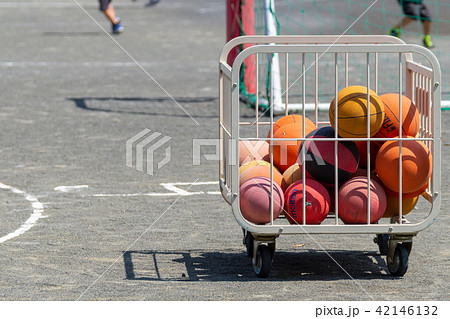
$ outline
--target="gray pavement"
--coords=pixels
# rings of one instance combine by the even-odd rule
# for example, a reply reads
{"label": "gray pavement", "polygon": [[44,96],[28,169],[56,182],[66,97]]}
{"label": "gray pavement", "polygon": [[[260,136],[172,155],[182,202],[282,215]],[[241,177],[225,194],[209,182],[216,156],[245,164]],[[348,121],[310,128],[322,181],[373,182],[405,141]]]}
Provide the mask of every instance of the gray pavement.
{"label": "gray pavement", "polygon": [[[75,2],[58,0],[12,2],[0,0],[0,133],[0,215],[0,238],[15,232],[18,236],[0,243],[0,300],[372,300],[449,300],[448,207],[450,203],[448,169],[445,164],[450,152],[450,113],[443,112],[442,183],[442,211],[436,222],[415,238],[408,271],[403,278],[392,278],[370,235],[314,236],[282,236],[277,242],[277,249],[270,278],[257,279],[241,242],[242,231],[234,219],[228,205],[217,192],[218,184],[178,185],[173,183],[218,182],[218,162],[204,160],[199,167],[192,164],[192,138],[214,138],[218,136],[218,57],[225,40],[225,1],[167,0],[146,9],[144,1],[115,0],[116,9],[125,26],[125,33],[114,38],[122,48],[98,27]],[[150,176],[126,166],[125,141],[146,128],[170,137],[172,161]],[[79,2],[108,32],[110,26],[97,9],[96,0]],[[173,185],[195,194],[188,196],[174,196]],[[30,229],[20,229],[31,216],[39,217]],[[349,276],[339,268],[329,255],[347,271]],[[75,190],[59,186],[81,186]],[[138,67],[129,55],[140,63]],[[329,253],[323,252],[317,242]]]}

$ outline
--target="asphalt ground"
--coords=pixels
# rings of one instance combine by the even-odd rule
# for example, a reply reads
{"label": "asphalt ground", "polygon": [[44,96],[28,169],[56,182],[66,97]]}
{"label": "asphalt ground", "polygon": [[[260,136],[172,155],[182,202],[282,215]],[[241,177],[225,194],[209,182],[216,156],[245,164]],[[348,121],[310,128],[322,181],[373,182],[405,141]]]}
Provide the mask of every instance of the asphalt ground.
{"label": "asphalt ground", "polygon": [[[147,9],[144,2],[115,1],[117,13],[123,21],[125,33],[111,38],[88,15],[92,16],[109,33],[110,26],[97,9],[96,1],[79,1],[85,12],[74,2],[57,0],[9,2],[1,0],[0,5],[0,108],[1,145],[0,150],[0,300],[449,300],[449,254],[448,243],[449,169],[445,165],[450,149],[450,113],[442,112],[442,212],[433,224],[415,237],[407,274],[400,279],[391,276],[370,235],[283,236],[279,238],[270,278],[257,279],[242,244],[242,232],[218,190],[218,162],[201,159],[201,165],[193,165],[193,139],[212,139],[218,137],[218,57],[225,40],[224,1],[164,1]],[[126,166],[126,141],[146,128],[169,137],[171,161],[151,175]],[[156,161],[164,160],[164,151],[162,147]],[[251,110],[242,108],[243,115],[251,116]]]}

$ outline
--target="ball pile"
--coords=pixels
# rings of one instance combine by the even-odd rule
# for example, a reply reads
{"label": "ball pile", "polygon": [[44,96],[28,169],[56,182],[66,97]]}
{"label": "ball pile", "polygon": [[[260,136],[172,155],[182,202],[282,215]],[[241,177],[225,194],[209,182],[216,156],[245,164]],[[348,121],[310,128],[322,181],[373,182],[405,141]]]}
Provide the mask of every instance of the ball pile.
{"label": "ball pile", "polygon": [[[391,92],[380,96],[363,86],[350,86],[341,90],[337,96],[337,102],[333,99],[330,104],[329,113],[330,126],[318,126],[310,120],[299,115],[288,115],[277,120],[269,131],[267,137],[277,139],[269,142],[239,142],[240,182],[240,207],[243,217],[250,222],[257,224],[265,224],[271,222],[271,193],[273,200],[273,220],[283,213],[290,224],[319,225],[326,217],[330,211],[335,211],[335,187],[338,187],[338,215],[344,224],[360,224],[375,223],[382,217],[387,218],[398,216],[400,200],[402,201],[402,214],[406,215],[416,206],[419,197],[427,188],[432,172],[432,154],[424,142],[412,139],[398,141],[389,139],[399,137],[410,138],[419,137],[420,119],[418,109],[410,99]],[[369,141],[370,149],[367,150],[368,142],[354,139],[367,137],[381,139]],[[334,137],[346,138],[335,142]],[[271,154],[273,158],[273,168],[270,163]],[[366,177],[370,168],[370,180]],[[273,188],[271,189],[271,175],[273,180]]]}

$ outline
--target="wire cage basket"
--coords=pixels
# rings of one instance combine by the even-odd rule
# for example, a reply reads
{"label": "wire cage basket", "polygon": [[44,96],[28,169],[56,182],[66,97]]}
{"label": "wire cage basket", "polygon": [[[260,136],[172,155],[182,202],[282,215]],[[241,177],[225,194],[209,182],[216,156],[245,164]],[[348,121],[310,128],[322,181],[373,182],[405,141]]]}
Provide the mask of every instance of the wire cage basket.
{"label": "wire cage basket", "polygon": [[[416,45],[409,45],[397,38],[386,36],[246,36],[233,39],[225,45],[220,56],[219,69],[220,118],[219,123],[220,145],[220,170],[219,183],[223,197],[231,206],[234,217],[243,230],[244,240],[248,255],[253,258],[253,268],[258,277],[267,277],[270,271],[277,237],[284,234],[374,234],[381,254],[387,256],[387,265],[391,274],[401,276],[406,272],[413,236],[433,223],[440,210],[440,128],[441,76],[439,63],[431,51]],[[314,224],[307,221],[307,206],[311,204],[307,194],[308,164],[305,147],[300,147],[297,160],[303,167],[299,181],[306,185],[301,191],[301,222],[294,222],[286,217],[288,211],[284,206],[279,217],[274,215],[274,209],[279,203],[274,200],[275,179],[274,148],[280,141],[304,144],[312,139],[305,130],[305,121],[312,121],[317,128],[333,125],[334,135],[319,139],[334,147],[334,185],[328,186],[331,210],[321,223]],[[372,221],[373,211],[371,192],[375,192],[370,183],[376,174],[368,159],[366,173],[366,221],[358,223],[345,223],[342,218],[346,213],[341,209],[340,200],[339,143],[350,141],[366,144],[365,155],[367,159],[376,156],[371,149],[371,143],[395,143],[399,144],[397,204],[396,212],[393,216]],[[371,133],[371,116],[365,116],[367,134],[351,138],[338,135],[341,123],[338,104],[340,90],[353,85],[366,87],[366,100],[371,101],[373,92],[377,94],[395,92],[410,99],[417,108],[419,122],[417,135],[413,136],[377,137]],[[240,144],[245,141],[254,145],[268,144],[268,155],[266,159],[270,164],[270,179],[269,197],[270,217],[267,223],[256,223],[244,217],[241,210],[240,181]],[[277,79],[282,87],[282,100],[277,94],[268,96],[269,106],[282,105],[282,112],[276,112],[272,106],[260,113],[258,97],[259,87],[266,85],[256,82],[256,98],[252,106],[255,112],[255,116],[244,116],[239,94],[244,61],[251,59],[255,62],[254,78],[258,79],[258,62],[275,57],[279,60],[279,69],[270,74],[270,85]],[[431,168],[426,184],[421,190],[421,199],[410,221],[403,214],[403,189],[406,179],[404,164],[406,157],[405,141],[417,141],[425,145],[429,151]],[[274,137],[274,123],[278,115],[288,116],[294,112],[302,114],[302,134],[291,138]],[[231,64],[227,61],[229,52],[244,43],[246,48],[240,52]],[[331,110],[337,120],[333,123],[323,110]],[[402,118],[402,98],[399,98],[399,118]],[[378,63],[380,55],[391,63]],[[403,121],[399,121],[399,132],[402,132]],[[395,82],[383,80],[397,78]]]}

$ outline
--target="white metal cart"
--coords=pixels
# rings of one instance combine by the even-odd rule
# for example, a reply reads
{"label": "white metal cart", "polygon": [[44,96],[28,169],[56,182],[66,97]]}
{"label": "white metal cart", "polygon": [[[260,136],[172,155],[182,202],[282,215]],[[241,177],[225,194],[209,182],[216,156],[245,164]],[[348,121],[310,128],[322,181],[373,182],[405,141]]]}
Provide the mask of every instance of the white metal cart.
{"label": "white metal cart", "polygon": [[[252,259],[254,271],[258,277],[268,277],[275,249],[275,240],[283,234],[374,234],[381,254],[387,255],[387,265],[391,274],[401,276],[406,272],[413,236],[433,223],[440,210],[440,150],[441,144],[440,122],[441,76],[439,63],[431,51],[419,46],[406,44],[401,40],[390,36],[249,36],[235,38],[226,44],[220,56],[219,68],[220,76],[219,90],[220,98],[220,186],[223,197],[231,206],[234,217],[243,230],[247,253]],[[280,68],[284,73],[285,115],[289,114],[289,99],[294,83],[305,92],[305,88],[313,89],[315,93],[308,97],[304,92],[300,98],[304,117],[306,117],[306,104],[314,106],[314,121],[317,126],[329,124],[326,120],[320,121],[318,114],[320,104],[319,83],[320,66],[324,56],[332,57],[334,77],[327,77],[332,87],[331,96],[337,96],[338,91],[352,82],[352,65],[359,60],[354,56],[363,57],[359,62],[359,66],[367,75],[364,83],[359,83],[377,92],[386,71],[382,75],[379,56],[390,55],[390,61],[395,61],[396,68],[388,70],[398,77],[398,92],[410,98],[417,106],[420,116],[420,130],[415,139],[424,142],[432,153],[432,174],[428,182],[428,188],[421,196],[426,199],[427,212],[420,221],[405,224],[400,203],[399,215],[383,223],[353,225],[343,224],[339,219],[339,209],[328,215],[327,222],[319,225],[293,225],[280,218],[273,220],[273,208],[270,223],[263,225],[256,225],[246,220],[240,212],[239,181],[239,140],[276,142],[270,129],[275,121],[272,107],[263,118],[258,110],[258,96],[255,105],[255,118],[242,120],[240,115],[239,82],[242,65],[245,59],[253,55],[256,62],[256,80],[258,76],[258,61],[262,61],[261,57],[273,57],[274,53],[284,60]],[[253,44],[240,53],[231,66],[227,62],[228,54],[233,48],[245,44]],[[288,75],[290,68],[290,59],[294,56],[299,57],[298,68],[301,74],[309,73],[309,76],[294,76]],[[242,129],[254,128],[252,136],[243,138],[240,134]],[[428,65],[412,61],[415,56],[420,56]],[[305,56],[313,57],[314,63],[307,66]],[[356,139],[369,142],[378,139],[365,137]],[[269,130],[269,138],[260,132]],[[335,196],[335,207],[338,208],[338,196]],[[270,105],[274,105],[273,97],[269,96]],[[332,140],[336,143],[343,138],[337,137]],[[402,140],[403,138],[385,139],[380,140]],[[294,140],[304,141],[305,137]],[[273,156],[269,159],[273,165]]]}

